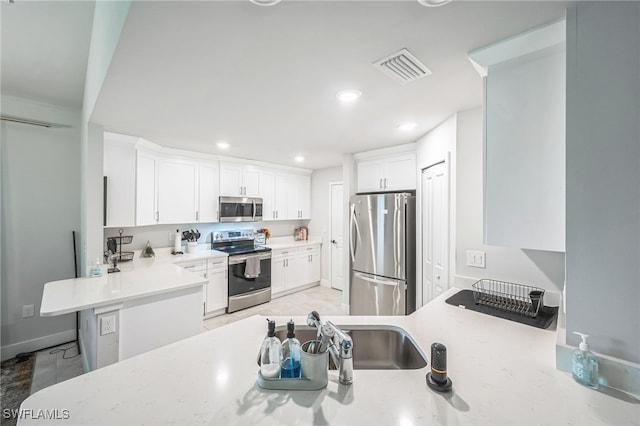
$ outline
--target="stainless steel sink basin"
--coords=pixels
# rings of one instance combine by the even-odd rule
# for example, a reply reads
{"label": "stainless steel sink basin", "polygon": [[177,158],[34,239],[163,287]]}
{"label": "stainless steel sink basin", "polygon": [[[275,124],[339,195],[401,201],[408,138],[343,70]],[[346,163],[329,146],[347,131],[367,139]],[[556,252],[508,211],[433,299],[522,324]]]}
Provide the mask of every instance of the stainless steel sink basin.
{"label": "stainless steel sink basin", "polygon": [[[391,370],[420,369],[427,365],[426,358],[406,331],[398,327],[388,326],[338,326],[353,339],[353,368],[357,370]],[[305,342],[316,338],[316,329],[306,326],[297,326],[295,334],[301,344]],[[276,331],[276,336],[282,340],[286,339],[286,329],[282,328]],[[336,369],[332,362],[330,362],[330,369]]]}

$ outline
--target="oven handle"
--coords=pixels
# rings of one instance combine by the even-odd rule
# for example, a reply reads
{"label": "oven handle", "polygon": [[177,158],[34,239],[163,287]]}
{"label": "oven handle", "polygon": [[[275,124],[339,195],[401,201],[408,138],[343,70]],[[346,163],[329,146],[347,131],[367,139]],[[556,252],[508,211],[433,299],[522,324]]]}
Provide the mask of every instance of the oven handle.
{"label": "oven handle", "polygon": [[[256,255],[248,255],[229,256],[229,260],[228,261],[229,265],[233,265],[238,264],[245,263],[248,257],[251,257]],[[269,251],[268,253],[264,253],[259,255],[259,259],[262,260],[270,259],[271,258],[271,254]]]}
{"label": "oven handle", "polygon": [[256,214],[256,202],[254,198],[252,201],[252,218],[255,222]]}

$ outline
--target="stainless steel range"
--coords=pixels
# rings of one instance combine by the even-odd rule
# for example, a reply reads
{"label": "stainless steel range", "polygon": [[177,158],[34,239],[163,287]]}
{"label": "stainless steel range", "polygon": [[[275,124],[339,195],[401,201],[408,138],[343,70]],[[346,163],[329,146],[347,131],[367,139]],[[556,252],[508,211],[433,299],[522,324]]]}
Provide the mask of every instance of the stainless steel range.
{"label": "stainless steel range", "polygon": [[248,230],[241,231],[219,231],[212,234],[211,248],[228,253],[228,304],[227,313],[233,312],[270,301],[271,297],[271,248],[254,244],[255,232]]}

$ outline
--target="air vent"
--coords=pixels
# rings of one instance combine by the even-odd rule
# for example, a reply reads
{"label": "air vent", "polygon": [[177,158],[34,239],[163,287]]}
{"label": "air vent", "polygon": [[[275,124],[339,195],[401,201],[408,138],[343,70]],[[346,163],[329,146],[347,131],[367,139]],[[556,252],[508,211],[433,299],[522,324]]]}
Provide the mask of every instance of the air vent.
{"label": "air vent", "polygon": [[406,49],[399,50],[400,51],[379,60],[373,63],[373,66],[402,84],[406,84],[433,73],[413,55]]}

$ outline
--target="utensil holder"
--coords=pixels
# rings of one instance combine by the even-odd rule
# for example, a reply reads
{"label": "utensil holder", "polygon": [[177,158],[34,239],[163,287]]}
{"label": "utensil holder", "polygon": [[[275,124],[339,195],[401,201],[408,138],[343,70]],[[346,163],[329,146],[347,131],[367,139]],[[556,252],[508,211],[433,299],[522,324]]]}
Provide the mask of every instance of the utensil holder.
{"label": "utensil holder", "polygon": [[302,378],[264,378],[258,370],[257,386],[265,389],[286,390],[317,390],[325,388],[328,383],[328,351],[317,354],[306,352],[310,344],[314,341],[307,341],[302,345],[301,358]]}
{"label": "utensil holder", "polygon": [[186,247],[187,252],[192,254],[196,252],[197,250],[197,246],[198,246],[197,242],[187,242],[187,249]]}

